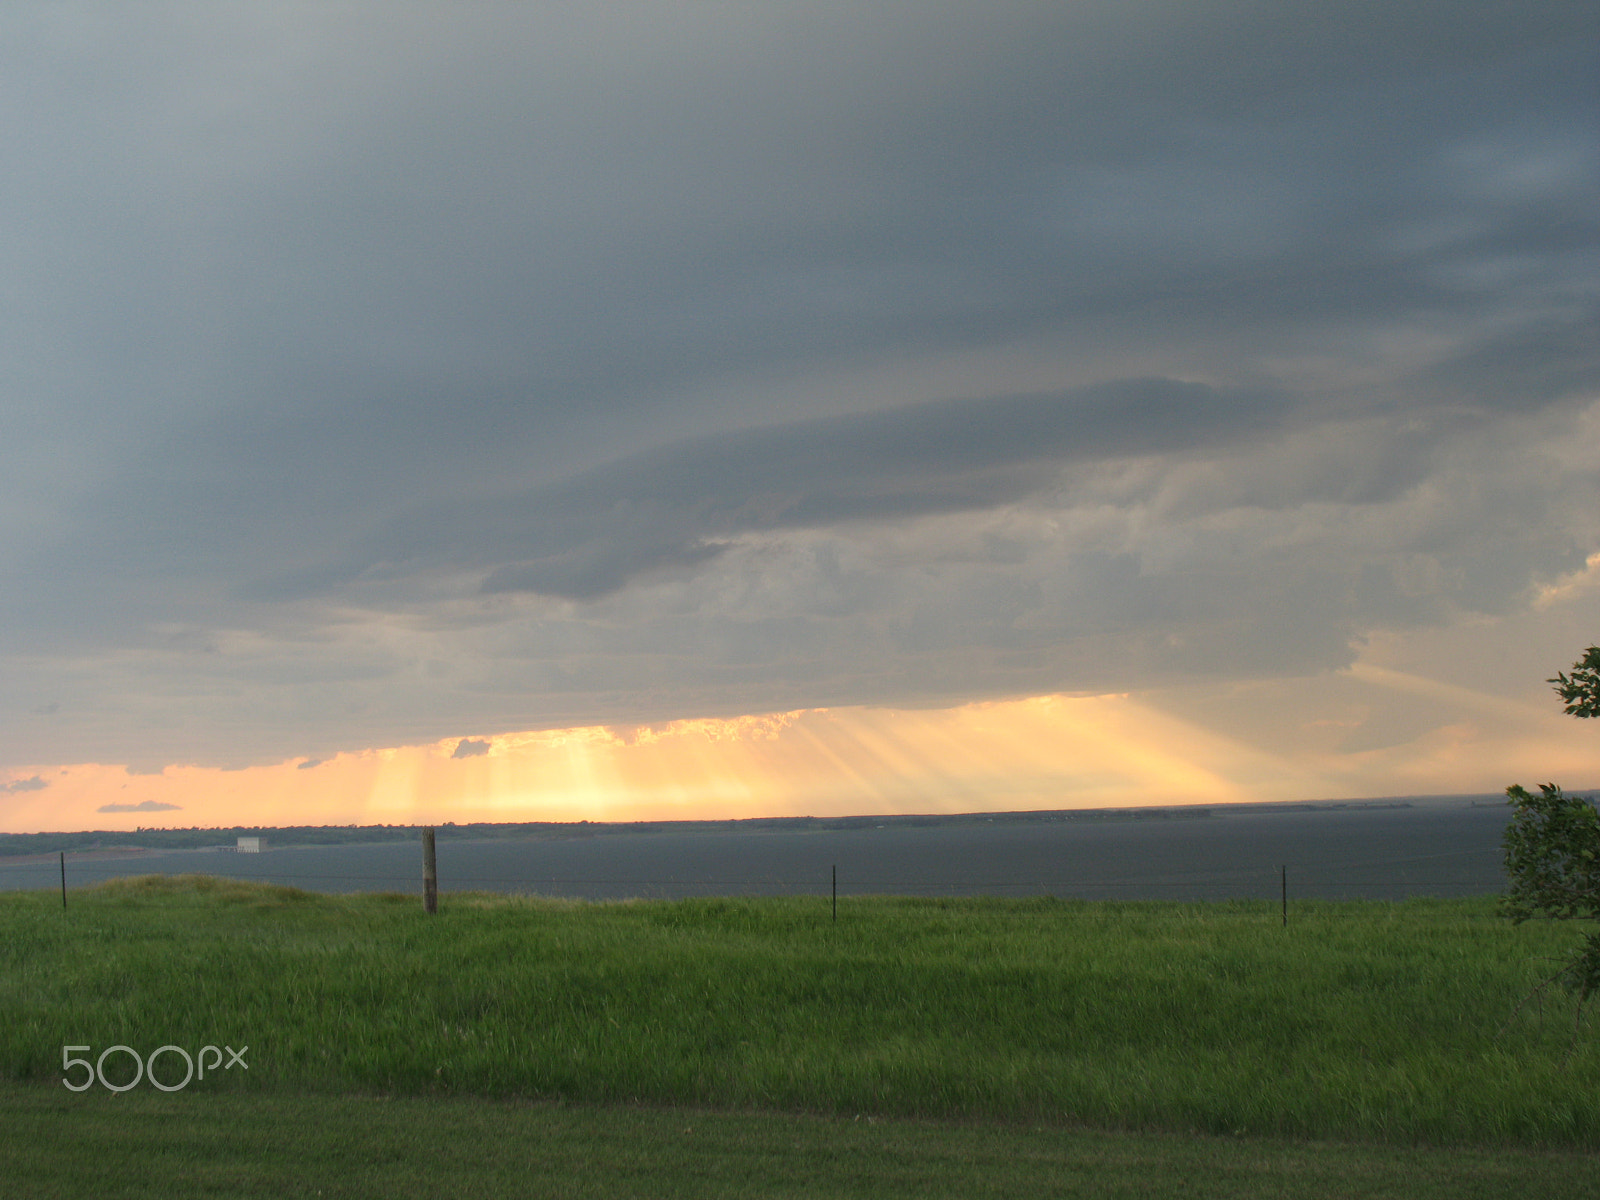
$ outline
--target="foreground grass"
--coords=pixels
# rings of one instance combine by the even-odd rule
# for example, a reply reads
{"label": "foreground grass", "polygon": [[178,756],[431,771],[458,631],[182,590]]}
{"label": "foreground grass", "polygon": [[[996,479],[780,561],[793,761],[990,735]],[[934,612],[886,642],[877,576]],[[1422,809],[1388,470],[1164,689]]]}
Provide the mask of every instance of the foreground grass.
{"label": "foreground grass", "polygon": [[[1285,930],[1271,905],[852,898],[832,923],[825,902],[800,898],[591,905],[448,895],[431,920],[411,898],[320,896],[235,882],[189,878],[127,881],[75,893],[65,914],[47,893],[0,896],[0,1076],[64,1103],[300,1103],[351,1092],[557,1099],[568,1102],[1019,1122],[1221,1135],[1600,1149],[1600,1053],[1591,1034],[1573,1041],[1571,1003],[1558,997],[1508,1018],[1572,930],[1499,920],[1490,900],[1299,904]],[[165,1044],[250,1046],[248,1068],[216,1073],[165,1100],[144,1085],[120,1098],[62,1089],[62,1045],[128,1045],[145,1053]]]}
{"label": "foreground grass", "polygon": [[1102,1132],[1062,1127],[495,1102],[466,1097],[404,1098],[256,1095],[69,1094],[59,1087],[0,1085],[0,1128],[5,1131],[4,1195],[17,1198],[161,1200],[177,1195],[250,1198],[564,1197],[738,1198],[1143,1197],[1416,1200],[1590,1200],[1598,1168],[1593,1157],[1570,1151],[1428,1149]]}

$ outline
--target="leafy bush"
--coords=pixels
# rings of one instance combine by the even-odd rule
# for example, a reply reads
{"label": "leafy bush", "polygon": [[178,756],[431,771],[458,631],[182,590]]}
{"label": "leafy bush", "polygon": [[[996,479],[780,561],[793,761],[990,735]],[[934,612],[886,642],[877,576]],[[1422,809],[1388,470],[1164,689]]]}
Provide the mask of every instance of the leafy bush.
{"label": "leafy bush", "polygon": [[[1565,795],[1557,785],[1540,784],[1541,795],[1535,796],[1519,785],[1507,788],[1508,799],[1517,808],[1503,837],[1506,869],[1513,885],[1502,900],[1502,911],[1517,924],[1534,917],[1600,919],[1600,812],[1590,799]],[[1600,989],[1600,933],[1590,933],[1562,970],[1559,977],[1586,999]]]}
{"label": "leafy bush", "polygon": [[[1503,900],[1503,912],[1517,924],[1533,917],[1600,919],[1600,815],[1591,799],[1565,795],[1554,783],[1541,784],[1539,797],[1516,784],[1507,789],[1508,800],[1516,810],[1503,838],[1506,870],[1512,887]],[[1564,712],[1582,718],[1600,717],[1600,646],[1590,646],[1569,675],[1563,672],[1549,680],[1565,703]],[[1600,933],[1589,933],[1555,976],[1586,1000],[1600,989]]]}

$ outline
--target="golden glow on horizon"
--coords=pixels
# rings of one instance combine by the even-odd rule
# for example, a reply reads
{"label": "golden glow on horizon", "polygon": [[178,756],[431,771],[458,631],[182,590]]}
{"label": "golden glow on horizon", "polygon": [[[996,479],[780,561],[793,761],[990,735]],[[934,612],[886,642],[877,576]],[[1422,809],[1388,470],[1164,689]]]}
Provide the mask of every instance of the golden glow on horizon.
{"label": "golden glow on horizon", "polygon": [[[313,765],[296,760],[235,771],[175,765],[158,775],[129,775],[122,766],[90,764],[13,769],[13,783],[36,775],[48,786],[10,790],[0,798],[0,829],[17,832],[148,826],[196,826],[688,819],[1145,806],[1496,790],[1527,772],[1507,762],[1536,763],[1551,776],[1585,784],[1599,764],[1584,740],[1573,741],[1562,718],[1530,706],[1374,665],[1358,664],[1349,674],[1366,685],[1448,703],[1455,714],[1420,736],[1375,750],[1299,749],[1292,755],[1276,754],[1203,728],[1127,695],[1038,697],[925,710],[849,707],[716,719],[689,719],[642,727],[593,727],[469,736],[483,752],[455,757],[461,739],[345,754]],[[1294,683],[1277,683],[1284,706],[1296,703]],[[1301,729],[1342,725],[1307,713]]]}
{"label": "golden glow on horizon", "polygon": [[[474,736],[488,751],[454,758],[460,739],[341,755],[306,769],[294,761],[236,771],[177,765],[158,775],[129,775],[122,767],[92,764],[38,770],[49,787],[9,794],[3,826],[14,831],[100,827],[328,824],[402,824],[476,821],[694,819],[783,815],[966,811],[1240,801],[1314,792],[1321,783],[1270,758],[1120,696],[1081,698],[1047,696],[934,710],[839,708],[718,719],[690,719],[643,727],[595,727]],[[125,811],[140,804],[174,804],[176,809]],[[98,812],[110,802],[124,811]]]}

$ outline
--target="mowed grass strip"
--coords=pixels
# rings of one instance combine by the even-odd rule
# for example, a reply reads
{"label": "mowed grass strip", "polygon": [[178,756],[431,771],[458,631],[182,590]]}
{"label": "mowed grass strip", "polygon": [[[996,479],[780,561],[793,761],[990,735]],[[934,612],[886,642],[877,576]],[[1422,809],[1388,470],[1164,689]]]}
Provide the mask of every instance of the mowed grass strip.
{"label": "mowed grass strip", "polygon": [[0,1124],[7,1141],[2,1194],[22,1200],[162,1200],[174,1196],[404,1200],[438,1196],[599,1198],[846,1198],[1037,1197],[1322,1200],[1591,1200],[1597,1161],[1581,1152],[1403,1147],[1107,1132],[1052,1126],[494,1101],[468,1097],[401,1097],[100,1092],[72,1096],[57,1086],[0,1084]]}
{"label": "mowed grass strip", "polygon": [[1593,1033],[1573,1038],[1573,1003],[1559,994],[1508,1017],[1577,931],[1557,924],[1509,925],[1487,900],[1297,904],[1285,930],[1273,905],[850,898],[832,923],[826,901],[805,898],[587,904],[448,894],[430,919],[412,897],[329,896],[188,876],[125,881],[73,893],[67,911],[46,892],[0,896],[0,1077],[61,1087],[62,1047],[249,1046],[249,1070],[216,1071],[181,1094],[378,1092],[411,1096],[451,1094],[875,1116],[994,1119],[1209,1134],[1600,1148],[1600,1056]]}

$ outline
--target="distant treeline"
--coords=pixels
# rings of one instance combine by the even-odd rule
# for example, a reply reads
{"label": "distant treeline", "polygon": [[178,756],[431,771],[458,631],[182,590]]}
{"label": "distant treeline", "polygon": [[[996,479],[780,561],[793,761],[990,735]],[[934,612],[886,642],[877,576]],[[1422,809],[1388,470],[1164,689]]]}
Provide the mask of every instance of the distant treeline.
{"label": "distant treeline", "polygon": [[[987,813],[829,817],[765,817],[708,821],[457,823],[449,822],[435,826],[439,840],[595,837],[608,834],[833,831],[887,827],[916,827],[984,823],[1029,823],[1066,820],[1085,822],[1205,818],[1213,815],[1210,808],[1175,807]],[[47,832],[26,834],[0,833],[0,856],[131,848],[154,849],[190,849],[236,845],[238,837],[264,837],[268,846],[366,844],[418,838],[420,825],[329,825],[274,827],[252,826],[169,828],[139,828],[134,831]]]}

